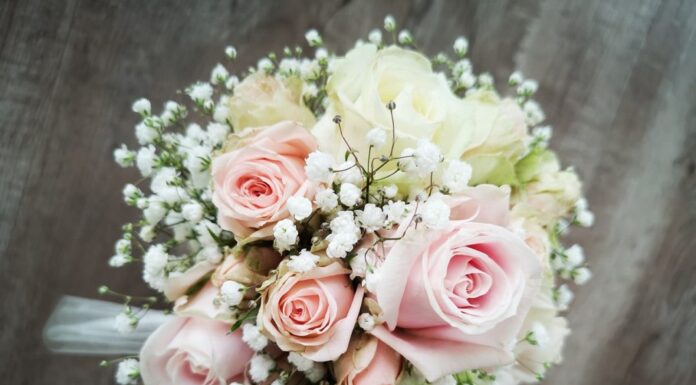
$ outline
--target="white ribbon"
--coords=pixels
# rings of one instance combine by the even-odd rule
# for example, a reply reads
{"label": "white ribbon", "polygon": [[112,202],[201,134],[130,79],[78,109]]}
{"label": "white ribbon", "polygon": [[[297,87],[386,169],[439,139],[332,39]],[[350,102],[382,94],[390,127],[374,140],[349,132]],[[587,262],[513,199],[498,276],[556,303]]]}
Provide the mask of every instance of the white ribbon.
{"label": "white ribbon", "polygon": [[136,329],[129,333],[122,334],[115,330],[114,325],[115,316],[123,311],[123,305],[104,301],[70,296],[65,296],[60,301],[49,318],[43,332],[43,338],[46,347],[53,352],[60,353],[88,355],[124,355],[137,354],[148,336],[158,327],[173,316],[157,310],[149,310],[139,323]]}

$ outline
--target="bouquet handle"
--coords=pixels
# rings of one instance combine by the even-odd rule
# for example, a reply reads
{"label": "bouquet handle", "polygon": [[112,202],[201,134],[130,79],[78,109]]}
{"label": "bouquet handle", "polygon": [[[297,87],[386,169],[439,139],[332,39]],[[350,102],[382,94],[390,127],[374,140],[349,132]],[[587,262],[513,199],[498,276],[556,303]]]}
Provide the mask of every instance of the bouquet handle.
{"label": "bouquet handle", "polygon": [[159,326],[172,316],[156,310],[149,310],[132,332],[123,335],[114,329],[114,317],[123,311],[123,304],[71,296],[63,296],[59,302],[48,320],[43,332],[43,338],[45,346],[54,353],[85,355],[122,355],[137,354],[148,336]]}

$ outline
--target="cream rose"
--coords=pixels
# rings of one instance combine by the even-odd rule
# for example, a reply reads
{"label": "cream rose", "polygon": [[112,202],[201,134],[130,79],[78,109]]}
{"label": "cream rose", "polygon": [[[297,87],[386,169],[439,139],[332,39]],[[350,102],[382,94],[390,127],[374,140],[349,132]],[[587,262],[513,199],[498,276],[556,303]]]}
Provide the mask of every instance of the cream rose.
{"label": "cream rose", "polygon": [[575,171],[571,169],[561,170],[559,161],[553,152],[549,150],[543,150],[530,153],[516,166],[523,186],[514,200],[513,215],[519,218],[527,218],[543,226],[550,226],[559,218],[569,214],[581,196],[581,183]]}
{"label": "cream rose", "polygon": [[302,127],[293,122],[286,121],[267,127],[260,127],[246,130],[233,139],[225,148],[226,152],[214,158],[212,165],[213,184],[214,188],[212,200],[218,211],[218,223],[221,227],[234,233],[238,240],[265,238],[272,236],[272,227],[279,221],[289,216],[286,204],[289,198],[295,196],[312,197],[315,186],[307,178],[304,171],[304,160],[308,154],[316,149],[316,143],[313,137]]}
{"label": "cream rose", "polygon": [[333,361],[346,351],[361,306],[363,295],[362,287],[354,289],[349,277],[350,271],[336,261],[327,266],[317,267],[307,273],[285,273],[263,293],[257,323],[262,326],[264,332],[284,351],[295,351],[314,361]]}
{"label": "cream rose", "polygon": [[301,94],[302,85],[299,79],[291,78],[280,80],[263,72],[263,70],[249,76],[234,88],[234,92],[229,102],[230,119],[236,131],[251,127],[265,126],[288,120],[299,122],[306,127],[311,127],[315,121],[314,114],[302,103]]}
{"label": "cream rose", "polygon": [[[490,183],[501,184],[514,182],[514,163],[523,153],[527,129],[522,111],[513,100],[499,98],[493,91],[479,92],[461,99],[452,92],[443,74],[433,72],[430,61],[419,53],[394,46],[380,49],[371,44],[363,44],[348,52],[344,58],[337,60],[327,86],[330,101],[329,110],[313,129],[321,150],[334,154],[337,158],[342,157],[347,148],[332,118],[334,114],[341,114],[344,136],[365,162],[369,147],[367,134],[373,127],[380,127],[388,132],[392,129],[390,113],[385,104],[395,101],[394,116],[397,140],[395,155],[400,154],[402,149],[415,146],[417,139],[427,138],[437,145],[449,159],[466,159],[475,164],[474,183]],[[390,137],[381,149],[372,151],[373,155],[388,154],[391,146]]]}
{"label": "cream rose", "polygon": [[395,385],[402,368],[402,357],[388,346],[377,339],[368,335],[362,335],[352,340],[347,351],[334,364],[334,368],[337,385]]}
{"label": "cream rose", "polygon": [[382,311],[385,324],[375,327],[371,333],[405,357],[431,381],[448,374],[475,368],[504,365],[513,362],[512,352],[507,347],[515,340],[540,284],[541,268],[538,258],[519,237],[503,227],[492,224],[464,221],[452,221],[445,230],[431,231],[410,229],[405,238],[395,242],[380,269],[380,278],[375,287],[374,294]]}
{"label": "cream rose", "polygon": [[187,270],[183,272],[172,272],[167,278],[164,284],[163,291],[168,300],[172,301],[184,295],[188,289],[199,281],[209,273],[216,268],[216,265],[207,261],[199,261]]}
{"label": "cream rose", "polygon": [[175,317],[158,328],[146,341],[140,353],[140,370],[144,385],[187,385],[226,384],[236,381],[243,382],[245,368],[254,352],[242,341],[241,330],[229,334],[229,324],[203,318]]}
{"label": "cream rose", "polygon": [[534,382],[539,374],[545,373],[547,368],[546,364],[557,364],[562,362],[562,350],[566,336],[570,333],[566,319],[557,315],[555,310],[532,308],[529,313],[522,328],[523,333],[518,336],[521,341],[530,330],[536,341],[536,346],[526,341],[518,343],[515,349],[516,364],[511,369],[510,374],[519,381],[526,382]]}
{"label": "cream rose", "polygon": [[[349,143],[365,161],[368,148],[367,132],[376,126],[391,132],[390,112],[386,107],[387,102],[394,101],[397,107],[394,113],[397,139],[396,156],[404,147],[414,147],[419,138],[433,138],[439,130],[456,131],[460,101],[451,91],[443,74],[433,73],[429,59],[419,53],[394,46],[378,50],[374,44],[363,44],[348,52],[345,57],[336,61],[334,71],[327,84],[327,91],[331,101],[329,111],[313,130],[322,150],[332,153],[339,159],[345,154],[346,147],[335,124],[330,120],[335,113],[343,116],[344,133]],[[469,141],[470,134],[461,131],[456,137],[449,138],[449,141],[456,140]],[[391,139],[388,137],[386,144],[374,154],[389,154]]]}
{"label": "cream rose", "polygon": [[[465,97],[460,104],[462,115],[457,126],[448,126],[436,133],[434,141],[444,149],[446,158],[462,158],[472,165],[473,171],[471,184],[489,183],[499,185],[517,183],[514,165],[524,154],[526,150],[526,141],[529,136],[523,112],[517,103],[511,99],[502,99],[493,91],[479,91]],[[470,139],[466,142],[451,138],[457,138],[462,131],[470,134]]]}
{"label": "cream rose", "polygon": [[225,282],[232,281],[246,287],[250,287],[260,284],[264,281],[269,270],[275,268],[282,258],[278,252],[269,247],[244,246],[243,251],[227,255],[222,264],[215,269],[209,281],[198,291],[190,295],[183,295],[176,300],[174,309],[177,314],[183,316],[198,316],[230,322],[236,322],[235,314],[230,314],[229,308],[219,301],[220,289]]}
{"label": "cream rose", "polygon": [[219,287],[227,280],[232,280],[247,285],[255,285],[260,283],[265,280],[268,272],[277,267],[282,259],[281,255],[277,251],[271,247],[259,246],[244,246],[234,250],[232,254],[228,255],[220,266],[216,269],[211,278],[213,284]]}

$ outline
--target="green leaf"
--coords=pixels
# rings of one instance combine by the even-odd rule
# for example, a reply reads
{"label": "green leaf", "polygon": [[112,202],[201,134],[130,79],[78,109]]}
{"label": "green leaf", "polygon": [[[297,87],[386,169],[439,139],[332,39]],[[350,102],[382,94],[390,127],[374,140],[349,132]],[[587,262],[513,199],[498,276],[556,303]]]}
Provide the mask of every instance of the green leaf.
{"label": "green leaf", "polygon": [[254,307],[248,311],[232,325],[230,329],[230,333],[234,332],[241,327],[244,323],[245,322],[250,319],[256,318],[257,315],[259,310],[258,307]]}

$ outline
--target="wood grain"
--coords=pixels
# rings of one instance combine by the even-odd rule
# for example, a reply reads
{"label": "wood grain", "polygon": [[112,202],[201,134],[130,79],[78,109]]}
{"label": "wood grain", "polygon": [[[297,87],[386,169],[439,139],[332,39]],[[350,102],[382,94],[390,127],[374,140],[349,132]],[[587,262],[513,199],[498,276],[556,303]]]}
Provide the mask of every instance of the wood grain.
{"label": "wood grain", "polygon": [[260,55],[303,40],[303,31],[314,26],[341,53],[390,13],[413,33],[420,46],[431,54],[448,49],[455,36],[469,36],[473,65],[503,79],[516,67],[540,82],[539,98],[556,133],[551,144],[581,175],[598,224],[592,229],[575,231],[567,242],[583,242],[596,277],[578,292],[574,306],[568,314],[574,333],[567,342],[564,365],[552,369],[545,384],[696,384],[696,64],[696,2],[689,0],[606,0],[385,1],[356,0],[350,1],[65,1],[3,0],[0,5],[0,379],[6,384],[112,384],[112,371],[97,368],[95,358],[52,356],[42,348],[40,330],[57,299],[64,294],[94,296],[97,285],[104,283],[134,292],[146,292],[136,267],[115,271],[105,266],[120,225],[136,214],[121,203],[121,185],[138,176],[111,163],[111,151],[121,141],[133,146],[132,128],[137,119],[130,111],[131,100],[146,95],[158,106],[195,79],[206,77],[228,43],[236,45],[240,53],[237,71],[253,64]]}

